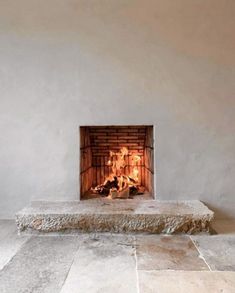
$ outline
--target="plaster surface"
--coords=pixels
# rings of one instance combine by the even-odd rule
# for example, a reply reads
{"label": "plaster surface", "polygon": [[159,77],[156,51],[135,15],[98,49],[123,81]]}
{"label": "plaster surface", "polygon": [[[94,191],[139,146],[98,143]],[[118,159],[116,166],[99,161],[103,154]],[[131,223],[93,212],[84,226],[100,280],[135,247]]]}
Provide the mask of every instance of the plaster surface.
{"label": "plaster surface", "polygon": [[119,199],[115,200],[107,199],[96,199],[73,202],[34,202],[29,206],[20,211],[16,215],[16,221],[19,232],[27,230],[33,230],[45,232],[63,231],[69,229],[76,229],[83,232],[115,232],[120,233],[127,232],[138,232],[161,233],[173,234],[181,232],[191,234],[201,232],[210,232],[210,226],[214,213],[199,201],[167,201]]}
{"label": "plaster surface", "polygon": [[130,0],[89,1],[79,0],[49,0],[46,5],[40,0],[9,0],[0,2],[0,163],[0,218],[13,218],[16,211],[27,205],[32,200],[79,200],[79,125],[136,124],[155,125],[156,197],[161,200],[182,199],[200,199],[211,207],[219,217],[235,217],[235,179],[235,98],[235,0],[205,0]]}

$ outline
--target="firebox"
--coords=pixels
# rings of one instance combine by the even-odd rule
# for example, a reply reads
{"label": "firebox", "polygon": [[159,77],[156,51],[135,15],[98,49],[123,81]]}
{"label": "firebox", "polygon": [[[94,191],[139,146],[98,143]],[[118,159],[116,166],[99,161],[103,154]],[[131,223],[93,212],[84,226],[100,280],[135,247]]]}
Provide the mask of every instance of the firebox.
{"label": "firebox", "polygon": [[153,198],[154,194],[154,153],[153,126],[147,125],[134,125],[122,126],[80,126],[80,191],[81,199],[103,198],[116,199],[120,198],[124,199],[144,199]]}

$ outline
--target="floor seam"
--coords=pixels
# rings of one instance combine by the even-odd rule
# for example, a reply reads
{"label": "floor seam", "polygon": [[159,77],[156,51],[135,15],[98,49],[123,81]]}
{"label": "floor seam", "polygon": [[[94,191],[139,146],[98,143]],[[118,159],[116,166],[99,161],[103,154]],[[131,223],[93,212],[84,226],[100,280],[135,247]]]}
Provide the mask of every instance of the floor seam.
{"label": "floor seam", "polygon": [[213,271],[212,270],[210,266],[201,252],[195,242],[190,235],[189,237],[194,245],[199,254],[199,256],[202,260],[203,258],[203,260],[209,269],[209,271]]}
{"label": "floor seam", "polygon": [[11,256],[8,260],[3,266],[0,270],[1,273],[12,261],[20,251],[23,247],[32,237],[26,237],[24,238],[28,238],[22,243],[21,244],[18,248],[14,254],[14,255]]}
{"label": "floor seam", "polygon": [[73,265],[77,254],[80,248],[80,245],[79,245],[77,250],[72,261],[67,273],[66,274],[63,282],[61,286],[60,292],[62,292],[63,288],[64,285],[66,281],[71,270],[72,266]]}
{"label": "floor seam", "polygon": [[137,240],[135,236],[135,254],[134,252],[136,267],[136,277],[137,293],[140,293],[139,282],[138,266],[137,257]]}

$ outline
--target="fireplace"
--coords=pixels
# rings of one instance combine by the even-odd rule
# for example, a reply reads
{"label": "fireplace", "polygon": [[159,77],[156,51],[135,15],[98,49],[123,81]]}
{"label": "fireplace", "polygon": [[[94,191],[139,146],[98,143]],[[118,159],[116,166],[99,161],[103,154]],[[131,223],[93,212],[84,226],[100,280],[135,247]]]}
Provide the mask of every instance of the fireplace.
{"label": "fireplace", "polygon": [[154,178],[153,173],[154,159],[153,126],[137,125],[129,126],[80,126],[80,172],[81,194],[80,198],[85,200],[62,202],[40,201],[32,202],[30,206],[17,213],[16,220],[19,232],[32,229],[44,232],[51,232],[75,229],[82,232],[88,232],[135,233],[139,232],[172,234],[181,232],[190,234],[210,231],[213,214],[201,201],[181,201],[177,200],[163,201],[152,200],[154,196],[153,184]]}
{"label": "fireplace", "polygon": [[127,126],[80,126],[80,189],[81,199],[104,198],[116,199],[120,198],[139,199],[152,199],[154,195],[154,153],[153,126],[145,125],[131,125]]}

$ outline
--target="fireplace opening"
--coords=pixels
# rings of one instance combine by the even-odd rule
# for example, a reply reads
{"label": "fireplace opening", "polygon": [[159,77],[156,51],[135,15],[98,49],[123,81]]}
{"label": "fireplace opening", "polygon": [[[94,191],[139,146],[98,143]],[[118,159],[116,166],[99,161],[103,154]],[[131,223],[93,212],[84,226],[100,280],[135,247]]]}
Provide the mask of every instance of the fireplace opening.
{"label": "fireplace opening", "polygon": [[81,199],[103,198],[116,199],[120,198],[141,199],[152,199],[154,195],[154,153],[153,126],[145,125],[133,125],[129,126],[80,126],[80,194]]}

